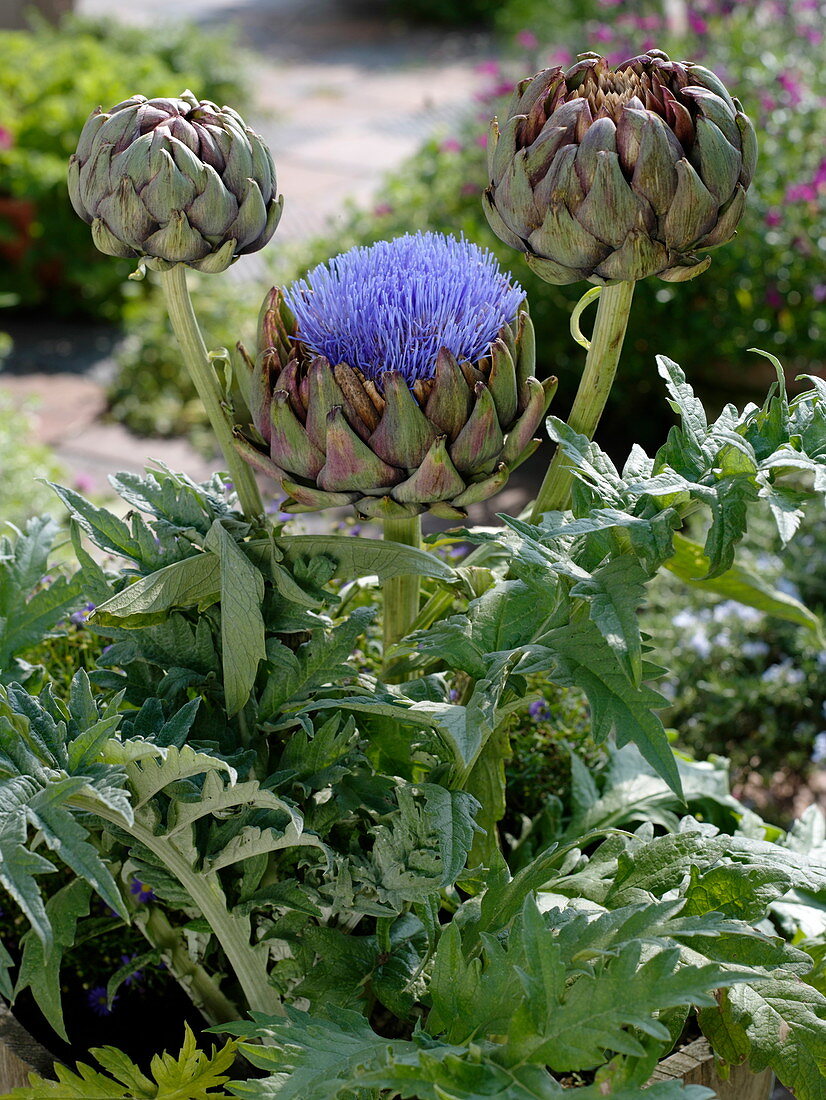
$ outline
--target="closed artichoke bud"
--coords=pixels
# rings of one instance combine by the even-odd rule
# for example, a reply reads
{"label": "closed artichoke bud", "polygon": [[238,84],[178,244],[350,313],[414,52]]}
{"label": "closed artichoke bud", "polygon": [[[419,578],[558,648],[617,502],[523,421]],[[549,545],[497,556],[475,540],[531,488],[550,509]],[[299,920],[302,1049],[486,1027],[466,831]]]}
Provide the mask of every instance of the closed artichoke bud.
{"label": "closed artichoke bud", "polygon": [[555,378],[541,384],[534,376],[534,334],[521,289],[500,272],[493,256],[472,244],[436,234],[416,234],[346,253],[319,267],[284,294],[274,289],[266,298],[259,322],[259,344],[246,386],[253,426],[235,431],[239,451],[253,466],[272,475],[288,497],[282,508],[295,512],[352,504],[363,518],[412,517],[428,510],[442,517],[464,518],[467,506],[487,499],[503,487],[509,475],[540,443],[534,437],[556,386]]}
{"label": "closed artichoke bud", "polygon": [[274,164],[266,146],[233,109],[197,99],[189,90],[176,99],[149,99],[136,95],[105,112],[97,108],[83,127],[76,152],[70,159],[68,182],[73,209],[91,226],[95,245],[108,255],[142,258],[148,267],[163,270],[180,262],[206,272],[221,272],[240,255],[257,251],[269,241],[281,216],[282,200],[277,196]]}
{"label": "closed artichoke bud", "polygon": [[711,258],[695,254],[727,242],[735,233],[755,167],[757,148],[753,125],[717,77],[701,65],[673,62],[661,51],[652,50],[612,68],[603,56],[587,53],[565,71],[556,66],[518,84],[501,129],[494,119],[489,147],[489,185],[482,200],[491,227],[503,241],[525,253],[528,264],[549,283],[566,284],[583,279],[601,285],[656,276],[672,282],[691,279],[707,267]]}

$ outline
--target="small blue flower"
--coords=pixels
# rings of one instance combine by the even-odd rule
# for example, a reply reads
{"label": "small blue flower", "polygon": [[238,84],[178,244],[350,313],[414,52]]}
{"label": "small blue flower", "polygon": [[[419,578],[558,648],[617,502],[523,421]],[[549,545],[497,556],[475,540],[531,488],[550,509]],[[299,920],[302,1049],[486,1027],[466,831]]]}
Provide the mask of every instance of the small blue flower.
{"label": "small blue flower", "polygon": [[400,371],[409,384],[433,376],[438,351],[444,346],[459,360],[473,361],[483,356],[503,325],[513,321],[526,294],[502,272],[494,255],[469,241],[435,233],[417,233],[350,250],[311,270],[305,278],[294,283],[285,291],[285,301],[295,315],[299,338],[314,353],[325,356],[333,365],[343,361],[378,382],[385,371]]}
{"label": "small blue flower", "polygon": [[87,620],[90,614],[96,609],[96,604],[89,602],[87,602],[83,609],[71,613],[69,617],[71,622],[76,625],[83,625]]}
{"label": "small blue flower", "polygon": [[528,711],[530,717],[539,722],[549,720],[551,716],[550,706],[544,698],[533,701],[529,706]]}
{"label": "small blue flower", "polygon": [[113,1006],[117,999],[117,994],[112,1000],[111,1006],[108,1000],[106,988],[102,986],[97,986],[88,991],[87,998],[87,1002],[91,1010],[97,1015],[103,1017],[111,1014]]}
{"label": "small blue flower", "polygon": [[130,883],[129,890],[139,903],[143,904],[154,900],[155,896],[154,892],[150,886],[133,877]]}

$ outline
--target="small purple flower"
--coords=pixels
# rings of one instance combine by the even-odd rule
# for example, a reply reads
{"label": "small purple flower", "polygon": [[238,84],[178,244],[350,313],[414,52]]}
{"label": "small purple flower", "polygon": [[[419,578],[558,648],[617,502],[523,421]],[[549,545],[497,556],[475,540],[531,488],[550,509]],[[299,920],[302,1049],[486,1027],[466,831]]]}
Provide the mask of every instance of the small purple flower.
{"label": "small purple flower", "polygon": [[529,716],[536,721],[539,722],[550,720],[551,714],[550,707],[544,698],[533,701],[528,708]]}
{"label": "small purple flower", "polygon": [[444,140],[440,143],[439,150],[444,153],[457,152],[461,151],[462,147],[461,142],[453,136]]}
{"label": "small purple flower", "polygon": [[14,144],[14,138],[12,132],[8,129],[6,127],[0,126],[0,151],[6,151],[12,148]]}
{"label": "small purple flower", "polygon": [[148,903],[154,900],[155,896],[154,892],[150,886],[133,877],[130,883],[129,890],[139,903],[143,904]]}
{"label": "small purple flower", "polygon": [[[137,987],[141,985],[143,981],[143,970],[134,970],[128,977],[124,979],[124,984],[128,987],[134,986]],[[123,965],[131,963],[137,956],[134,953],[130,955],[122,954],[120,958]]]}
{"label": "small purple flower", "polygon": [[393,213],[393,206],[387,202],[377,204],[373,209],[373,215],[376,217],[381,217],[388,216]]}
{"label": "small purple flower", "polygon": [[332,363],[343,362],[360,369],[367,378],[378,381],[385,371],[399,371],[409,383],[432,377],[440,348],[447,348],[460,361],[474,361],[483,356],[503,325],[514,320],[525,292],[502,271],[494,255],[469,241],[435,233],[416,233],[350,250],[313,269],[306,278],[293,283],[283,295],[296,320],[300,340],[313,352],[326,357]]}
{"label": "small purple flower", "polygon": [[815,302],[820,303],[826,301],[826,284],[816,284],[813,288],[812,295]]}
{"label": "small purple flower", "polygon": [[782,223],[782,214],[777,210],[771,210],[766,213],[764,221],[767,227],[776,227]]}
{"label": "small purple flower", "polygon": [[103,1017],[110,1015],[113,1007],[117,999],[117,994],[112,1000],[111,1006],[108,999],[106,987],[98,986],[89,990],[87,997],[87,1002],[90,1009],[98,1016]]}
{"label": "small purple flower", "polygon": [[69,618],[72,623],[79,626],[83,625],[87,620],[90,614],[95,611],[96,605],[93,603],[87,602],[83,609],[81,609],[70,614]]}

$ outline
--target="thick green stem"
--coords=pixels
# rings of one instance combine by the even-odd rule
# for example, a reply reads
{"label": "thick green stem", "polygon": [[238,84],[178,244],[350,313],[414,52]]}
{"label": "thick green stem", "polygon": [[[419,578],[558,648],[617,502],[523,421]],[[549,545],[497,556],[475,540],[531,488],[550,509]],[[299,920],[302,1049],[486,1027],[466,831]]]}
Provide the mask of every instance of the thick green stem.
{"label": "thick green stem", "polygon": [[250,919],[230,910],[217,873],[195,869],[192,858],[179,848],[173,837],[160,835],[137,819],[127,824],[120,813],[82,795],[77,795],[73,801],[75,805],[111,822],[128,833],[151,851],[177,880],[200,911],[223,949],[246,998],[250,1010],[281,1016],[284,1010],[279,998],[268,977],[268,947],[264,944],[252,945]]}
{"label": "thick green stem", "polygon": [[[406,635],[418,614],[419,606],[420,579],[418,575],[413,574],[389,578],[383,583],[384,605],[384,617],[383,621],[385,657],[390,647]],[[385,519],[383,536],[385,540],[417,548],[421,547],[421,523],[420,516],[409,518]]]}
{"label": "thick green stem", "polygon": [[264,511],[258,487],[252,470],[236,451],[233,441],[232,429],[225,411],[221,390],[198,325],[192,306],[186,282],[186,270],[184,264],[178,264],[160,274],[171,323],[182,352],[184,360],[222,451],[227,468],[236,490],[243,511],[247,519],[252,521]]}
{"label": "thick green stem", "polygon": [[211,1024],[224,1023],[239,1019],[241,1014],[238,1008],[221,990],[214,978],[199,964],[193,961],[181,933],[172,926],[162,911],[156,906],[150,906],[147,913],[136,914],[135,920],[146,938],[154,947],[159,948],[170,971],[187,993],[195,1006],[200,1009]]}
{"label": "thick green stem", "polygon": [[[609,395],[616,373],[629,316],[635,282],[623,282],[612,286],[603,287],[600,294],[596,319],[583,374],[568,421],[569,427],[592,440]],[[569,506],[573,475],[561,447],[558,447],[539,492],[531,514],[531,522],[537,522],[543,513],[554,510],[563,510]]]}

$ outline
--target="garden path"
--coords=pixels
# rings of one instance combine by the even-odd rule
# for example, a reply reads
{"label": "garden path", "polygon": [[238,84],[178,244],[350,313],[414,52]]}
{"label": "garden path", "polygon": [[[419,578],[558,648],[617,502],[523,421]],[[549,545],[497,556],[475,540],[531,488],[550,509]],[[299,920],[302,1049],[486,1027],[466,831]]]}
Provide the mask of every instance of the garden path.
{"label": "garden path", "polygon": [[[492,50],[487,35],[410,28],[390,16],[380,0],[176,0],[144,0],[138,5],[119,0],[77,0],[76,9],[80,15],[103,16],[153,28],[170,19],[234,32],[247,51],[238,63],[252,65],[256,103],[247,120],[264,136],[274,153],[280,188],[286,196],[284,216],[270,251],[315,235],[343,218],[344,202],[349,199],[363,205],[382,201],[376,190],[384,174],[412,154],[427,135],[440,129],[447,133],[470,107],[479,82],[476,66]],[[206,473],[206,463],[183,442],[137,439],[118,425],[102,424],[103,381],[112,368],[111,346],[89,351],[83,331],[74,338],[71,331],[15,331],[15,356],[1,385],[21,401],[33,393],[39,395],[41,432],[73,475],[104,490],[106,473],[114,468],[142,469],[147,453],[198,476]],[[260,256],[243,257],[232,269],[235,278],[265,281],[265,264]]]}

